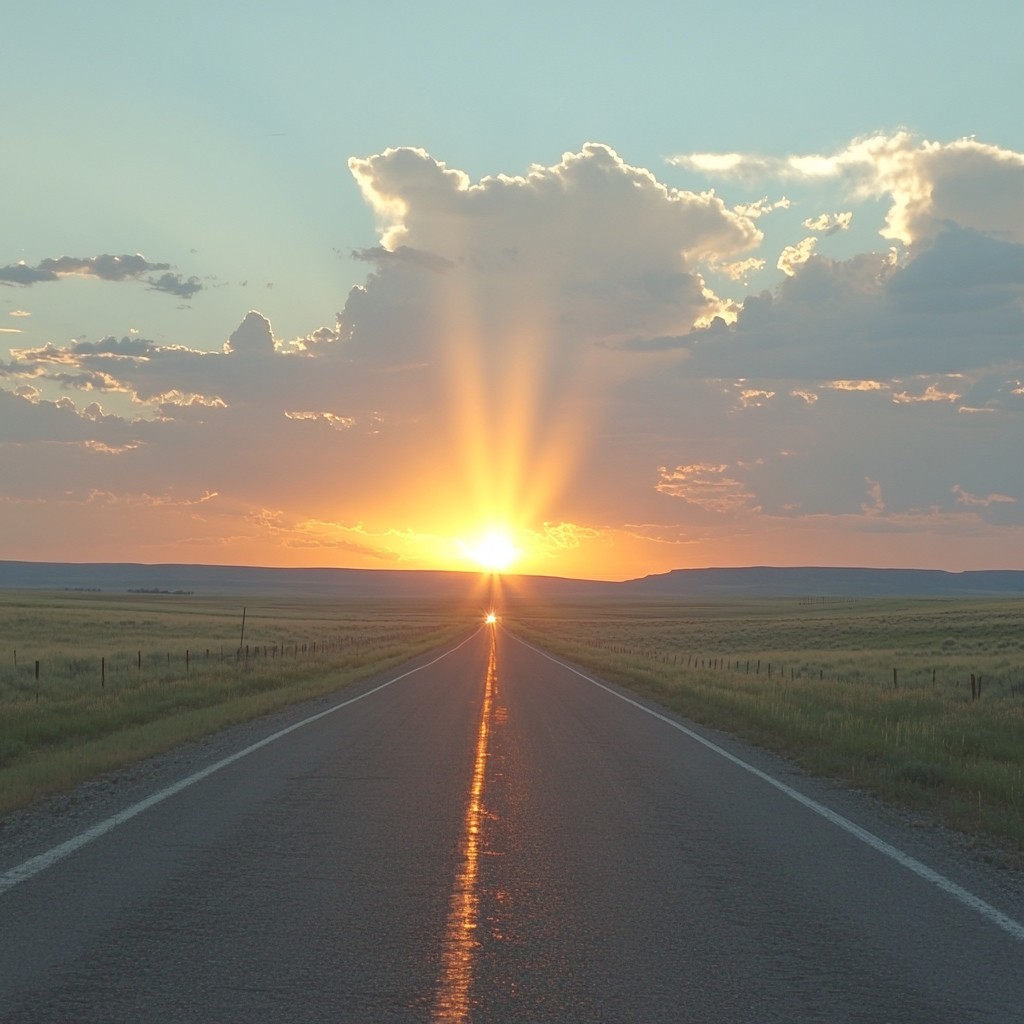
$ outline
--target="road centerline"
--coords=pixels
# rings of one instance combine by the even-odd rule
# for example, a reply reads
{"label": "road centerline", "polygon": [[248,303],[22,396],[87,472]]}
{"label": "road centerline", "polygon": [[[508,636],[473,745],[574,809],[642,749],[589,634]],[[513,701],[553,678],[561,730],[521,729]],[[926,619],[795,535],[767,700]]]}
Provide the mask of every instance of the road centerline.
{"label": "road centerline", "polygon": [[476,937],[479,913],[478,875],[482,825],[484,815],[483,796],[489,750],[489,739],[498,678],[495,627],[490,625],[490,642],[483,701],[477,735],[472,776],[461,841],[462,861],[453,881],[442,955],[442,970],[438,985],[432,1021],[459,1024],[468,1020],[471,1007],[470,992],[473,978],[474,960],[480,942]]}

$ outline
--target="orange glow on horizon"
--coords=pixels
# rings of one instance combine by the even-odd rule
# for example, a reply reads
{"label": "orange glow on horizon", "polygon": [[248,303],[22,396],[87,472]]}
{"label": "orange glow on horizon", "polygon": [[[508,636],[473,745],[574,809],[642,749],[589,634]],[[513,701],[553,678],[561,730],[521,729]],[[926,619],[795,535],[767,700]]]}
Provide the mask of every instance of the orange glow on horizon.
{"label": "orange glow on horizon", "polygon": [[494,573],[500,573],[509,570],[523,553],[505,530],[495,529],[485,533],[474,541],[461,543],[467,555],[483,570]]}

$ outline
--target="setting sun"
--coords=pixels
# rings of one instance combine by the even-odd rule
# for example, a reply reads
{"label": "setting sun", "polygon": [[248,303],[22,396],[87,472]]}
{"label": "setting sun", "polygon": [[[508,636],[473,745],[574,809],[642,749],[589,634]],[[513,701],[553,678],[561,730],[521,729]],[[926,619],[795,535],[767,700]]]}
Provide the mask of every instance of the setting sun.
{"label": "setting sun", "polygon": [[484,570],[496,573],[508,571],[522,553],[509,535],[501,530],[493,530],[463,545],[466,554]]}

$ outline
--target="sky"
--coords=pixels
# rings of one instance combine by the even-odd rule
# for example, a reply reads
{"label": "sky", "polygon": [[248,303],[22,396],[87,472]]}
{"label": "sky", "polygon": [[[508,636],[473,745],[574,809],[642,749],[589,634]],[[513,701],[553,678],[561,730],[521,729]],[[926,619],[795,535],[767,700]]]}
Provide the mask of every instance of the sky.
{"label": "sky", "polygon": [[612,580],[701,566],[844,565],[948,569],[1024,568],[1024,121],[1020,117],[1024,4],[983,0],[936,16],[932,3],[687,3],[345,4],[300,0],[285,4],[34,1],[5,13],[6,101],[0,179],[0,559],[514,571]]}

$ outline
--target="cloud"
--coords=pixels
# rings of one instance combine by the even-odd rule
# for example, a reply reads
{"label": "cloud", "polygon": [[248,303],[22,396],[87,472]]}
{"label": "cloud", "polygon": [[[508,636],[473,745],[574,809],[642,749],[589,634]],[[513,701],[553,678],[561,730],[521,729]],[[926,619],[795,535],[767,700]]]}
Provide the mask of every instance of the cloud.
{"label": "cloud", "polygon": [[732,327],[692,333],[686,344],[691,354],[690,371],[723,376],[768,375],[779,378],[807,380],[886,380],[920,373],[945,374],[973,371],[990,364],[1020,365],[1020,338],[1024,329],[1024,245],[950,226],[905,260],[894,260],[889,254],[865,253],[840,261],[815,254],[811,238],[785,250],[778,264],[788,275],[777,289],[744,298]]}
{"label": "cloud", "polygon": [[754,496],[746,490],[740,480],[728,475],[729,466],[723,465],[694,464],[677,466],[673,471],[661,466],[658,470],[660,478],[654,489],[658,492],[687,502],[716,513],[730,513],[747,507]]}
{"label": "cloud", "polygon": [[807,219],[802,222],[804,227],[810,230],[825,234],[826,237],[849,228],[853,216],[852,211],[832,214],[823,213],[817,217]]}
{"label": "cloud", "polygon": [[999,503],[1015,504],[1018,499],[1004,494],[994,493],[982,496],[971,494],[958,484],[955,484],[952,489],[958,503],[970,506],[978,506],[986,508]]}
{"label": "cloud", "polygon": [[816,237],[809,237],[804,239],[796,245],[786,247],[780,255],[776,266],[788,276],[794,276],[798,267],[806,263],[812,256],[818,240]]}
{"label": "cloud", "polygon": [[90,277],[106,281],[119,282],[130,280],[142,280],[152,289],[189,299],[204,288],[197,277],[185,279],[179,274],[171,272],[171,265],[166,263],[152,263],[140,254],[100,255],[84,258],[65,256],[43,259],[34,267],[22,262],[0,268],[0,282],[24,286],[45,282],[54,282],[69,276]]}
{"label": "cloud", "polygon": [[259,357],[273,354],[275,350],[273,335],[269,321],[258,311],[250,311],[239,326],[230,336],[224,347],[225,352],[237,355]]}
{"label": "cloud", "polygon": [[755,219],[780,209],[789,209],[792,204],[788,198],[784,197],[772,203],[767,197],[761,199],[751,203],[738,204],[732,208],[740,215]]}
{"label": "cloud", "polygon": [[442,272],[451,268],[455,265],[451,260],[437,254],[422,251],[404,245],[400,245],[393,251],[380,246],[364,249],[357,249],[352,251],[353,258],[366,262],[371,262],[381,265],[389,264],[394,265],[398,264],[438,272]]}
{"label": "cloud", "polygon": [[968,138],[943,143],[920,140],[908,131],[857,138],[845,148],[831,155],[808,154],[773,157],[750,154],[683,154],[671,158],[670,163],[706,174],[743,180],[816,181],[839,181],[852,197],[890,198],[883,236],[911,245],[932,240],[948,225],[986,233],[1010,242],[1024,243],[1024,206],[1019,199],[1024,190],[1024,154]]}
{"label": "cloud", "polygon": [[[608,146],[590,143],[551,166],[534,165],[526,176],[489,176],[476,183],[418,149],[392,149],[348,164],[378,220],[382,246],[356,254],[376,261],[380,271],[346,312],[358,335],[371,314],[383,323],[392,321],[383,307],[415,307],[437,319],[430,307],[455,302],[454,295],[470,296],[483,329],[490,323],[510,325],[525,317],[568,340],[604,341],[685,328],[716,313],[720,302],[706,287],[700,270],[710,262],[731,260],[756,246],[762,238],[752,219],[729,209],[714,193],[695,193],[669,188],[644,169],[627,164]],[[401,267],[445,268],[445,289],[401,275]]]}
{"label": "cloud", "polygon": [[147,279],[151,289],[174,295],[187,300],[191,298],[204,288],[197,277],[193,276],[185,280],[180,274],[165,272],[159,276]]}
{"label": "cloud", "polygon": [[58,275],[51,270],[47,270],[40,267],[30,267],[22,261],[17,264],[0,267],[0,282],[27,286],[44,281],[54,281],[58,279]]}
{"label": "cloud", "polygon": [[885,502],[882,492],[882,487],[879,481],[866,477],[865,482],[868,486],[868,498],[861,506],[865,516],[874,517],[882,514],[885,510]]}

